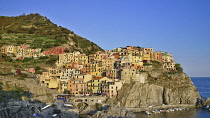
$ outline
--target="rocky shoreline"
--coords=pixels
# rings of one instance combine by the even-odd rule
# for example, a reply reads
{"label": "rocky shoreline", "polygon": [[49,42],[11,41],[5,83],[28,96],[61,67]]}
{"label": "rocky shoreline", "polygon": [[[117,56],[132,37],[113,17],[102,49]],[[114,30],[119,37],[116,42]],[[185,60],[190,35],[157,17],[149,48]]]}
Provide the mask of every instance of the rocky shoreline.
{"label": "rocky shoreline", "polygon": [[[41,109],[47,104],[37,101],[33,101],[23,100],[19,101],[15,100],[12,101],[7,102],[9,103],[3,104],[1,102],[1,106],[5,106],[0,108],[0,118],[35,118],[33,117],[40,118],[46,118],[44,117],[51,118],[77,118],[81,117],[88,118],[106,118],[110,117],[110,118],[114,117],[119,118],[119,117],[130,118],[136,118],[136,117],[135,113],[139,113],[143,111],[148,111],[152,113],[154,111],[159,112],[162,110],[174,110],[172,109],[179,111],[179,109],[181,109],[196,108],[196,107],[195,105],[182,104],[176,105],[170,105],[154,106],[140,107],[136,108],[128,107],[120,107],[116,105],[115,106],[111,106],[107,104],[103,104],[103,106],[96,110],[94,109],[89,109],[89,111],[85,112],[83,112],[83,116],[81,113],[75,111],[79,111],[75,108],[71,109],[60,109],[57,107],[52,105],[46,110]],[[205,105],[210,105],[210,98],[207,98],[207,99],[203,101],[201,105],[197,107],[200,108]],[[36,113],[40,113],[38,114],[36,116]]]}
{"label": "rocky shoreline", "polygon": [[183,105],[170,105],[156,106],[143,107],[135,108],[126,108],[126,110],[133,112],[149,111],[156,110],[164,109],[177,108],[195,108],[195,106],[193,105],[181,104]]}

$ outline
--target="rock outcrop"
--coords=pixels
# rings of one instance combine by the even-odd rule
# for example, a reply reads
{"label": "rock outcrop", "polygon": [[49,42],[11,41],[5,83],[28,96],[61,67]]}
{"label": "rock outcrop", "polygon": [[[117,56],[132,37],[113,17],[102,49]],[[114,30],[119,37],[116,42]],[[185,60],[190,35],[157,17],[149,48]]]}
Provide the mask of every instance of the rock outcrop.
{"label": "rock outcrop", "polygon": [[119,117],[128,118],[135,118],[136,116],[135,114],[131,112],[126,110],[126,109],[115,106],[112,106],[107,105],[103,106],[100,110],[96,112],[92,115],[87,116],[87,118],[121,118]]}
{"label": "rock outcrop", "polygon": [[[55,107],[50,107],[43,111],[44,110],[40,109],[47,105],[44,103],[30,101],[24,100],[22,101],[16,101],[8,102],[5,107],[1,107],[0,110],[0,118],[34,118],[34,115],[37,118],[78,118],[79,116],[79,114],[73,111],[62,111],[58,109]],[[55,114],[57,115],[55,116],[51,116]],[[39,110],[41,111],[43,112],[39,112]]]}
{"label": "rock outcrop", "polygon": [[205,105],[210,105],[210,98],[206,98],[203,102],[202,104]]}
{"label": "rock outcrop", "polygon": [[184,74],[185,73],[167,74],[163,72],[160,71],[151,73],[147,79],[148,83],[143,84],[138,82],[128,83],[123,85],[123,86],[120,91],[119,89],[118,95],[107,101],[111,104],[116,104],[122,107],[134,107],[132,108],[141,107],[157,106],[168,105],[179,105],[183,104],[192,105],[196,105],[197,99],[197,98],[201,98],[196,88],[193,84],[189,77]]}
{"label": "rock outcrop", "polygon": [[11,76],[0,76],[0,82],[2,82],[4,86],[3,89],[6,90],[10,90],[16,87],[17,87],[23,88],[24,91],[30,91],[28,92],[32,93],[33,97],[34,100],[38,100],[46,103],[53,102],[53,95],[59,93],[58,91],[47,88],[39,85],[37,81],[35,79],[31,78],[25,78],[24,80],[20,80],[15,77]]}

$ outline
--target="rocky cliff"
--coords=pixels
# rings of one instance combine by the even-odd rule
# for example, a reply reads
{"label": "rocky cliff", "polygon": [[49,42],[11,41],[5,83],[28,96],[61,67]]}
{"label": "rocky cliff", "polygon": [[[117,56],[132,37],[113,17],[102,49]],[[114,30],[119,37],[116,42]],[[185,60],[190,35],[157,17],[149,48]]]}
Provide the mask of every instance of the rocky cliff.
{"label": "rocky cliff", "polygon": [[46,103],[53,102],[53,95],[57,93],[58,93],[58,91],[47,88],[39,85],[37,81],[35,79],[31,78],[25,78],[24,80],[20,80],[16,78],[18,77],[8,76],[0,76],[0,82],[4,83],[3,84],[3,89],[4,91],[13,90],[16,88],[20,88],[25,91],[27,91],[31,93],[32,93],[32,99],[34,100],[38,100]]}
{"label": "rocky cliff", "polygon": [[125,118],[136,118],[136,115],[133,113],[129,111],[128,111],[124,108],[122,108],[115,106],[103,105],[105,106],[102,106],[99,110],[94,112],[94,114],[88,113],[90,114],[86,117],[89,118],[122,118],[120,117]]}
{"label": "rocky cliff", "polygon": [[169,73],[160,69],[154,68],[149,71],[144,73],[148,74],[148,77],[146,78],[148,82],[143,84],[138,82],[133,82],[122,85],[124,86],[119,90],[118,95],[107,101],[111,104],[116,104],[122,107],[144,107],[152,106],[173,105],[179,105],[183,104],[192,105],[196,105],[197,99],[195,98],[200,98],[200,96],[196,88],[189,77],[184,73],[183,72],[175,73]]}

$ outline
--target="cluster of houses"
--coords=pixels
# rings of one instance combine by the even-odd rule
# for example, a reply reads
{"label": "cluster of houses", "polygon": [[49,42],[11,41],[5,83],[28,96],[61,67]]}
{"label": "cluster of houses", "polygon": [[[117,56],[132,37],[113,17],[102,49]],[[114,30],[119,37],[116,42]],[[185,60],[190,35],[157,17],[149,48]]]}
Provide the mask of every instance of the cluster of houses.
{"label": "cluster of houses", "polygon": [[[70,53],[66,53],[65,51],[69,47],[55,47],[47,51],[41,52],[41,49],[33,49],[27,48],[30,46],[23,45],[19,46],[1,46],[1,53],[12,53],[16,55],[16,59],[20,49],[23,52],[21,56],[24,57],[31,57],[38,56],[36,57],[51,55],[59,55],[59,58],[54,67],[50,67],[47,72],[43,72],[39,75],[39,81],[41,85],[52,89],[56,89],[61,92],[69,92],[77,96],[95,94],[105,95],[106,96],[111,97],[117,94],[119,89],[121,89],[122,85],[126,83],[136,82],[145,83],[147,82],[147,74],[145,74],[145,71],[152,67],[150,61],[157,61],[162,63],[162,68],[169,71],[173,71],[176,70],[173,55],[170,53],[159,51],[154,52],[153,48],[143,48],[131,46],[128,46],[124,48],[116,48],[112,50],[104,51],[99,51],[94,54],[86,55],[81,53],[77,51]],[[31,56],[26,56],[25,52],[30,52]]]}
{"label": "cluster of houses", "polygon": [[54,47],[46,51],[42,51],[42,49],[40,48],[35,48],[37,49],[30,48],[30,45],[25,44],[23,45],[18,46],[12,45],[5,45],[1,46],[0,50],[2,54],[3,53],[6,54],[10,56],[14,59],[18,59],[31,58],[37,59],[42,56],[55,55],[61,54],[66,52],[65,51],[65,50],[70,48],[68,47],[64,47],[58,46],[60,47]]}

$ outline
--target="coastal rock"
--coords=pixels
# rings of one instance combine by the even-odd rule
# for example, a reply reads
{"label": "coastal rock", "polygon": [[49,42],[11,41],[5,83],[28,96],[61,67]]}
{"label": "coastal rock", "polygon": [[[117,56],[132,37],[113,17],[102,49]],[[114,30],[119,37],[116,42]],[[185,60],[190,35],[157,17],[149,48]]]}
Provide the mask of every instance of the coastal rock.
{"label": "coastal rock", "polygon": [[143,107],[155,106],[170,105],[192,105],[196,106],[197,98],[201,98],[196,88],[193,84],[189,77],[184,74],[185,73],[172,74],[158,73],[154,73],[156,74],[151,74],[148,78],[148,82],[147,84],[143,84],[138,82],[128,83],[123,85],[123,86],[120,91],[119,89],[118,95],[108,100],[108,103],[112,104],[116,104],[122,107],[134,108]]}
{"label": "coastal rock", "polygon": [[210,98],[206,98],[204,101],[203,105],[210,105]]}
{"label": "coastal rock", "polygon": [[[47,105],[44,103],[30,101],[24,100],[22,101],[13,101],[10,103],[6,103],[8,104],[4,107],[1,107],[0,110],[0,118],[34,118],[34,116],[32,115],[36,114],[36,118],[79,118],[79,114],[77,112],[71,111],[63,111],[59,110],[56,108],[51,107],[46,109],[46,111],[44,110],[41,112],[38,111],[45,106]],[[51,116],[55,114],[58,114],[55,117]]]}
{"label": "coastal rock", "polygon": [[104,108],[99,111],[97,111],[94,115],[90,116],[90,115],[86,118],[114,118],[112,117],[116,118],[120,117],[127,118],[135,118],[136,116],[135,114],[129,111],[128,111],[124,108],[123,108],[116,106],[108,106],[110,107],[104,106]]}
{"label": "coastal rock", "polygon": [[17,78],[10,76],[0,76],[0,80],[4,85],[4,89],[7,90],[14,89],[15,87],[19,87],[23,88],[24,91],[28,91],[33,94],[33,98],[34,100],[38,100],[46,103],[53,102],[53,95],[59,93],[58,91],[47,88],[39,85],[37,81],[34,79],[30,78],[26,78],[23,80],[18,80]]}

